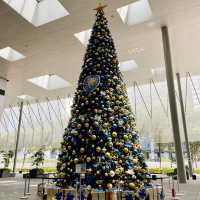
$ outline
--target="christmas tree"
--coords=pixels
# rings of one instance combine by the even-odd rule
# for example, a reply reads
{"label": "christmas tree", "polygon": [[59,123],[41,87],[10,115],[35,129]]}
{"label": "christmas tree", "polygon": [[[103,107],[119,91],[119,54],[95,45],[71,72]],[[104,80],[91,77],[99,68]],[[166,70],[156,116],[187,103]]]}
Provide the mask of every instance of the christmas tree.
{"label": "christmas tree", "polygon": [[123,84],[122,75],[119,69],[116,52],[111,34],[108,28],[107,21],[104,15],[103,6],[99,6],[97,10],[96,19],[92,32],[84,59],[84,62],[80,76],[72,107],[71,116],[68,126],[65,131],[61,145],[61,152],[59,155],[57,167],[59,175],[66,178],[61,184],[65,186],[69,185],[74,186],[79,178],[75,172],[76,164],[86,163],[86,171],[85,184],[94,188],[109,189],[116,186],[120,183],[125,188],[137,191],[142,186],[146,180],[147,169],[145,161],[139,145],[139,136],[135,126],[135,120],[130,107],[124,83]]}

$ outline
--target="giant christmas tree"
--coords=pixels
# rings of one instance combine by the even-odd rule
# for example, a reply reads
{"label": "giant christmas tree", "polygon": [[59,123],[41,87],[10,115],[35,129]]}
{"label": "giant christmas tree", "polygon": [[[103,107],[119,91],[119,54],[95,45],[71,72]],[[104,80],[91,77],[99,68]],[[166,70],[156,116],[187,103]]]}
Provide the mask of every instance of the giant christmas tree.
{"label": "giant christmas tree", "polygon": [[78,177],[75,172],[76,164],[86,163],[86,171],[85,184],[89,185],[93,188],[101,188],[105,189],[114,187],[120,182],[126,188],[137,191],[145,182],[147,170],[144,158],[139,145],[139,137],[135,125],[135,121],[129,104],[125,86],[122,79],[122,75],[119,70],[116,52],[110,32],[107,25],[107,20],[104,15],[103,7],[100,6],[97,10],[96,19],[89,42],[85,56],[83,65],[73,103],[71,114],[72,115],[67,128],[66,127],[61,146],[61,152],[59,155],[57,167],[59,175],[67,179],[61,182],[63,186],[69,185],[74,186]]}

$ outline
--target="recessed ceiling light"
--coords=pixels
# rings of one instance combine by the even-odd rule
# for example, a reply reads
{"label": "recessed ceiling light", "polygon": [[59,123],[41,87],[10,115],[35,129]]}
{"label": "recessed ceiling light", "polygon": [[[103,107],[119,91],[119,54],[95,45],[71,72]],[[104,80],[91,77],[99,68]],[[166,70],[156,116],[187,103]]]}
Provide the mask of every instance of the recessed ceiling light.
{"label": "recessed ceiling light", "polygon": [[157,68],[152,68],[151,71],[152,75],[157,76],[159,76],[165,74],[165,68],[163,67],[159,67]]}
{"label": "recessed ceiling light", "polygon": [[89,30],[85,30],[81,32],[77,33],[74,34],[75,37],[86,47],[89,41],[91,35],[92,29],[87,29]]}
{"label": "recessed ceiling light", "polygon": [[68,11],[66,10],[58,0],[11,0],[2,0],[6,3],[12,8],[19,14],[32,24],[37,27],[65,16],[69,15]]}
{"label": "recessed ceiling light", "polygon": [[35,99],[33,96],[27,95],[24,94],[24,95],[17,96],[17,98],[24,100],[31,100]]}
{"label": "recessed ceiling light", "polygon": [[30,82],[38,86],[48,90],[52,90],[62,88],[69,87],[70,85],[70,83],[59,76],[57,75],[42,75],[44,76],[35,77],[27,80]]}
{"label": "recessed ceiling light", "polygon": [[128,25],[133,25],[137,24],[142,23],[151,19],[152,17],[152,11],[148,0],[139,0],[135,2],[122,7],[117,9],[117,11],[119,14],[123,22],[124,23]]}
{"label": "recessed ceiling light", "polygon": [[130,71],[134,69],[138,68],[138,67],[137,63],[133,60],[127,60],[129,61],[120,62],[119,65],[120,70],[124,72],[126,71]]}
{"label": "recessed ceiling light", "polygon": [[127,51],[129,52],[127,53],[132,54],[138,54],[144,51],[144,49],[142,48],[136,47]]}
{"label": "recessed ceiling light", "polygon": [[15,61],[25,58],[25,56],[20,53],[19,52],[15,50],[10,47],[5,47],[7,48],[0,49],[0,57],[1,57],[7,60],[12,62]]}

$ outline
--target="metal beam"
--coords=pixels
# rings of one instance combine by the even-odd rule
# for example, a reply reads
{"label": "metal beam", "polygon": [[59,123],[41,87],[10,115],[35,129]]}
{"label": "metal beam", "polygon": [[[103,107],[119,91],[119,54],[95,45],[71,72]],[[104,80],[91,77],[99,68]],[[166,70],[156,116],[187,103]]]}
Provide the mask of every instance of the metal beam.
{"label": "metal beam", "polygon": [[187,125],[185,115],[184,105],[183,100],[182,91],[181,84],[180,75],[181,74],[177,73],[176,72],[177,80],[179,95],[180,103],[182,118],[183,127],[185,139],[185,143],[187,152],[188,161],[189,173],[192,178],[193,171],[192,167],[191,154],[190,149],[188,136]]}
{"label": "metal beam", "polygon": [[13,173],[15,173],[16,167],[17,156],[19,141],[20,135],[20,131],[22,119],[23,104],[23,101],[22,103],[21,101],[20,106],[19,120],[18,123],[17,135],[16,144],[15,151],[14,160],[13,169]]}
{"label": "metal beam", "polygon": [[168,27],[166,26],[162,26],[161,29],[162,34],[162,38],[164,54],[165,61],[166,75],[168,90],[169,99],[171,115],[171,119],[173,131],[175,145],[176,155],[177,171],[178,179],[180,183],[186,183],[186,176],[184,162],[183,154],[182,149],[180,133],[179,126],[178,116],[176,100],[175,90],[173,73],[171,56],[170,45],[168,31]]}

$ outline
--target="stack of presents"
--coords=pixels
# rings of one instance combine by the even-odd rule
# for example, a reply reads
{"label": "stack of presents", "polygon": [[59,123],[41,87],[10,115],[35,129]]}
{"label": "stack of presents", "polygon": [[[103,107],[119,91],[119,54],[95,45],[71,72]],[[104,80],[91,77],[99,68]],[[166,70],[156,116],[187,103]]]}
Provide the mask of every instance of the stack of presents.
{"label": "stack of presents", "polygon": [[135,194],[133,191],[123,191],[118,189],[106,190],[107,191],[99,190],[93,190],[89,191],[86,189],[78,189],[78,190],[73,188],[69,189],[62,189],[53,185],[46,185],[45,187],[45,191],[47,200],[164,200],[164,195],[163,190],[161,185],[156,185],[150,186],[143,188]]}

